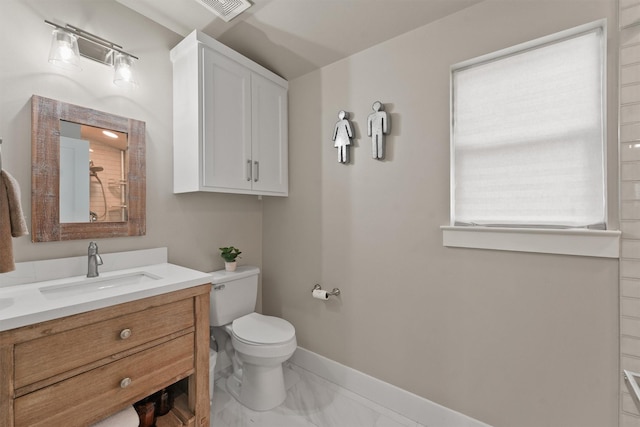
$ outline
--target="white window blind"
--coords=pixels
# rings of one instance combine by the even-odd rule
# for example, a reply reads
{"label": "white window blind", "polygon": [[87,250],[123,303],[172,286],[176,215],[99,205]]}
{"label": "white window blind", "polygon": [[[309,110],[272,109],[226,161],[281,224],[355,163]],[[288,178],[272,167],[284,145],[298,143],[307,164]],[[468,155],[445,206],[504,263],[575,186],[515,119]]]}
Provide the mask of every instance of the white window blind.
{"label": "white window blind", "polygon": [[452,68],[452,225],[476,225],[604,228],[606,221],[605,160],[605,47],[606,39],[603,23],[578,32],[564,33],[503,52],[463,63]]}

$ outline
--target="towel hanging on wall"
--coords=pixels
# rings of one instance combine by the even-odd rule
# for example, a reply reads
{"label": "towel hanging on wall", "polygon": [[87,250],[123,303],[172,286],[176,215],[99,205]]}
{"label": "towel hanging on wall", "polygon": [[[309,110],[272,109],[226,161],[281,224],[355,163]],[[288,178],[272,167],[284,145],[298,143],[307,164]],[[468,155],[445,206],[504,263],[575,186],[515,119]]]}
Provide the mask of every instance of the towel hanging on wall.
{"label": "towel hanging on wall", "polygon": [[12,271],[15,269],[15,263],[13,255],[13,248],[12,237],[19,237],[29,234],[22,208],[20,198],[20,189],[18,183],[9,173],[4,170],[0,170],[0,273]]}

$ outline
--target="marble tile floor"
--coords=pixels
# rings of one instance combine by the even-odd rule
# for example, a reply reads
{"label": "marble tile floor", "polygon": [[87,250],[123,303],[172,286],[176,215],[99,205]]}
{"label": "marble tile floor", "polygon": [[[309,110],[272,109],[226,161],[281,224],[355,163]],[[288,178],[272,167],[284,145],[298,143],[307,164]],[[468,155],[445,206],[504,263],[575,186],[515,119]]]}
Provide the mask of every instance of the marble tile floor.
{"label": "marble tile floor", "polygon": [[226,392],[225,375],[216,380],[211,413],[211,427],[426,427],[332,383],[291,363],[285,366],[299,376],[299,380],[288,390],[285,402],[274,410],[262,412],[254,411],[242,406]]}

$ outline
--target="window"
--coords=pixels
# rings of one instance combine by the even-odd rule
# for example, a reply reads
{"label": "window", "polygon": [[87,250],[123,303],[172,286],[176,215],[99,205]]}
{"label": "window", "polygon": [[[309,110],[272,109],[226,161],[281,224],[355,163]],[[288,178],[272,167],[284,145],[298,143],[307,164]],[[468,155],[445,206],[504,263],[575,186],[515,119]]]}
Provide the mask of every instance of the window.
{"label": "window", "polygon": [[570,228],[606,228],[605,112],[606,82],[606,34],[604,22],[600,21],[452,66],[451,107],[452,116],[451,145],[451,224],[514,227]]}

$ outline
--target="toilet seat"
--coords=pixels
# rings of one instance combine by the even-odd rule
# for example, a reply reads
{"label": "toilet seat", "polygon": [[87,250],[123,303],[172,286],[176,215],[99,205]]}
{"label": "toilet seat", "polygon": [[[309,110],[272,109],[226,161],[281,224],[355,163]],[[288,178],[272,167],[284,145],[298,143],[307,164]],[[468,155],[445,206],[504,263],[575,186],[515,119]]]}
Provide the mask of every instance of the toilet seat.
{"label": "toilet seat", "polygon": [[267,358],[280,358],[284,357],[289,358],[297,348],[297,341],[295,335],[295,328],[287,321],[278,317],[268,316],[257,313],[251,313],[234,320],[230,327],[230,332],[233,348],[244,357],[255,357],[260,359]]}
{"label": "toilet seat", "polygon": [[267,346],[285,344],[295,338],[295,329],[291,323],[281,318],[259,314],[254,312],[234,320],[232,324],[232,330],[234,338],[245,344]]}

